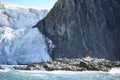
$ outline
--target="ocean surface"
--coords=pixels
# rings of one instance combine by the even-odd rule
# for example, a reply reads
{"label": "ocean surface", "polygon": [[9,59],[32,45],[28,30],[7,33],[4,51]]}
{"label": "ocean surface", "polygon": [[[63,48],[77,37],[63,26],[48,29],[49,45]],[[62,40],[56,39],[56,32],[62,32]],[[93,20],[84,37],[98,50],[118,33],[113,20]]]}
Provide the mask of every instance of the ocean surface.
{"label": "ocean surface", "polygon": [[120,80],[120,71],[119,71],[120,69],[113,69],[115,70],[111,70],[110,72],[106,72],[98,71],[100,72],[96,71],[88,71],[80,72],[64,71],[54,71],[50,72],[44,71],[22,71],[18,70],[20,71],[14,70],[0,70],[0,80]]}

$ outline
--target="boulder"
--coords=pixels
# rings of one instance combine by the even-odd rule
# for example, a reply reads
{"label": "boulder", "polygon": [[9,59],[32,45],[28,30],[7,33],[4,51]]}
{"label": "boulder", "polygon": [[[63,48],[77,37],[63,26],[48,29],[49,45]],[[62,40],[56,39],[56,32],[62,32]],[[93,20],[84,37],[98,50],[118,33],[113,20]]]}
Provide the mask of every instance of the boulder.
{"label": "boulder", "polygon": [[1,65],[0,68],[0,69],[5,70]]}

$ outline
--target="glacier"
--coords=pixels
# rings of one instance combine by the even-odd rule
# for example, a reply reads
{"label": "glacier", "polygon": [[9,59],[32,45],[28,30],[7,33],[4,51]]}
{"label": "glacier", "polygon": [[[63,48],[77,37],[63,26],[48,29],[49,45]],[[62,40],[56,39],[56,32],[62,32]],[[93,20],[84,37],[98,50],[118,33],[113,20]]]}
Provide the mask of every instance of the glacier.
{"label": "glacier", "polygon": [[[2,2],[0,2],[0,64],[26,64],[43,61],[50,61],[51,59],[51,58],[48,53],[48,45],[47,47],[45,37],[42,33],[41,34],[37,28],[32,28],[37,22],[45,17],[49,11],[48,9],[33,8],[21,6],[16,5],[8,3]],[[52,43],[50,40],[48,41]]]}

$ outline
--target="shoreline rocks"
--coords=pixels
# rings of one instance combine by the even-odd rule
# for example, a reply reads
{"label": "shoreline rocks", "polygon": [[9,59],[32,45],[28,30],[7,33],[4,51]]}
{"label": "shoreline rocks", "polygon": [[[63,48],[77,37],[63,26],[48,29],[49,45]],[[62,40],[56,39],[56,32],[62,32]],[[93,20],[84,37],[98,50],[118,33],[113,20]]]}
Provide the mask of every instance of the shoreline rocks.
{"label": "shoreline rocks", "polygon": [[5,70],[1,65],[0,68],[1,70]]}
{"label": "shoreline rocks", "polygon": [[37,63],[29,64],[25,67],[14,67],[15,70],[33,70],[48,71],[60,70],[71,71],[87,71],[85,70],[92,71],[108,71],[112,68],[116,67],[120,67],[120,62],[118,61],[114,62],[116,61],[113,62],[105,59],[101,59],[95,58],[85,57],[87,58],[82,58],[81,60],[80,58],[74,59],[60,58],[53,60],[55,61],[47,62],[41,62]]}

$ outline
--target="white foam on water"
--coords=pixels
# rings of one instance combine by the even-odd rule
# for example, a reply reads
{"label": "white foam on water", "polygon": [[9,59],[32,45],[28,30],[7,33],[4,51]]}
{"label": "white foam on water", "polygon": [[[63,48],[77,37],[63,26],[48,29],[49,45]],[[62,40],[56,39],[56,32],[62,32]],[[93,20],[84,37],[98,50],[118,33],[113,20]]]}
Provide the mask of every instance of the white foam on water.
{"label": "white foam on water", "polygon": [[4,70],[0,69],[0,72],[9,72],[11,70]]}
{"label": "white foam on water", "polygon": [[86,73],[90,74],[88,73],[99,73],[99,72],[103,73],[105,72],[99,71],[67,71],[61,70],[49,71],[43,71],[35,70],[31,71],[27,70],[18,70],[19,72],[30,73],[37,74],[44,73],[57,74],[75,74]]}
{"label": "white foam on water", "polygon": [[11,76],[11,79],[9,80],[16,80],[16,75],[17,77],[17,78],[21,78],[21,80],[37,80],[35,79],[39,80],[37,79],[44,80],[56,80],[60,79],[65,80],[71,79],[72,80],[98,80],[96,79],[103,80],[108,80],[106,79],[111,80],[119,80],[120,78],[120,71],[119,73],[120,68],[115,68],[111,69],[111,70],[107,72],[99,71],[43,71],[35,70],[37,71],[32,71],[26,70],[28,71],[24,70],[0,70],[0,78],[2,78],[8,80],[10,79],[7,79],[3,76]]}
{"label": "white foam on water", "polygon": [[113,68],[107,73],[114,74],[112,75],[116,74],[120,74],[120,68]]}
{"label": "white foam on water", "polygon": [[[116,74],[120,74],[120,68],[112,68],[111,70],[107,72],[99,71],[66,71],[62,70],[48,71],[35,70],[29,71],[31,70],[13,70],[21,73],[31,73],[31,74],[39,76],[39,74],[47,73],[54,74],[76,74],[79,73],[77,74],[83,73],[87,73],[87,74],[91,73],[89,74],[100,73],[108,73],[113,75]],[[12,67],[17,66],[17,67],[22,66],[26,67],[25,66],[27,65],[0,65],[1,66],[6,69],[4,70],[0,69],[0,72],[5,72],[14,71],[10,69],[12,69]],[[41,76],[41,75],[40,74],[40,76]]]}

